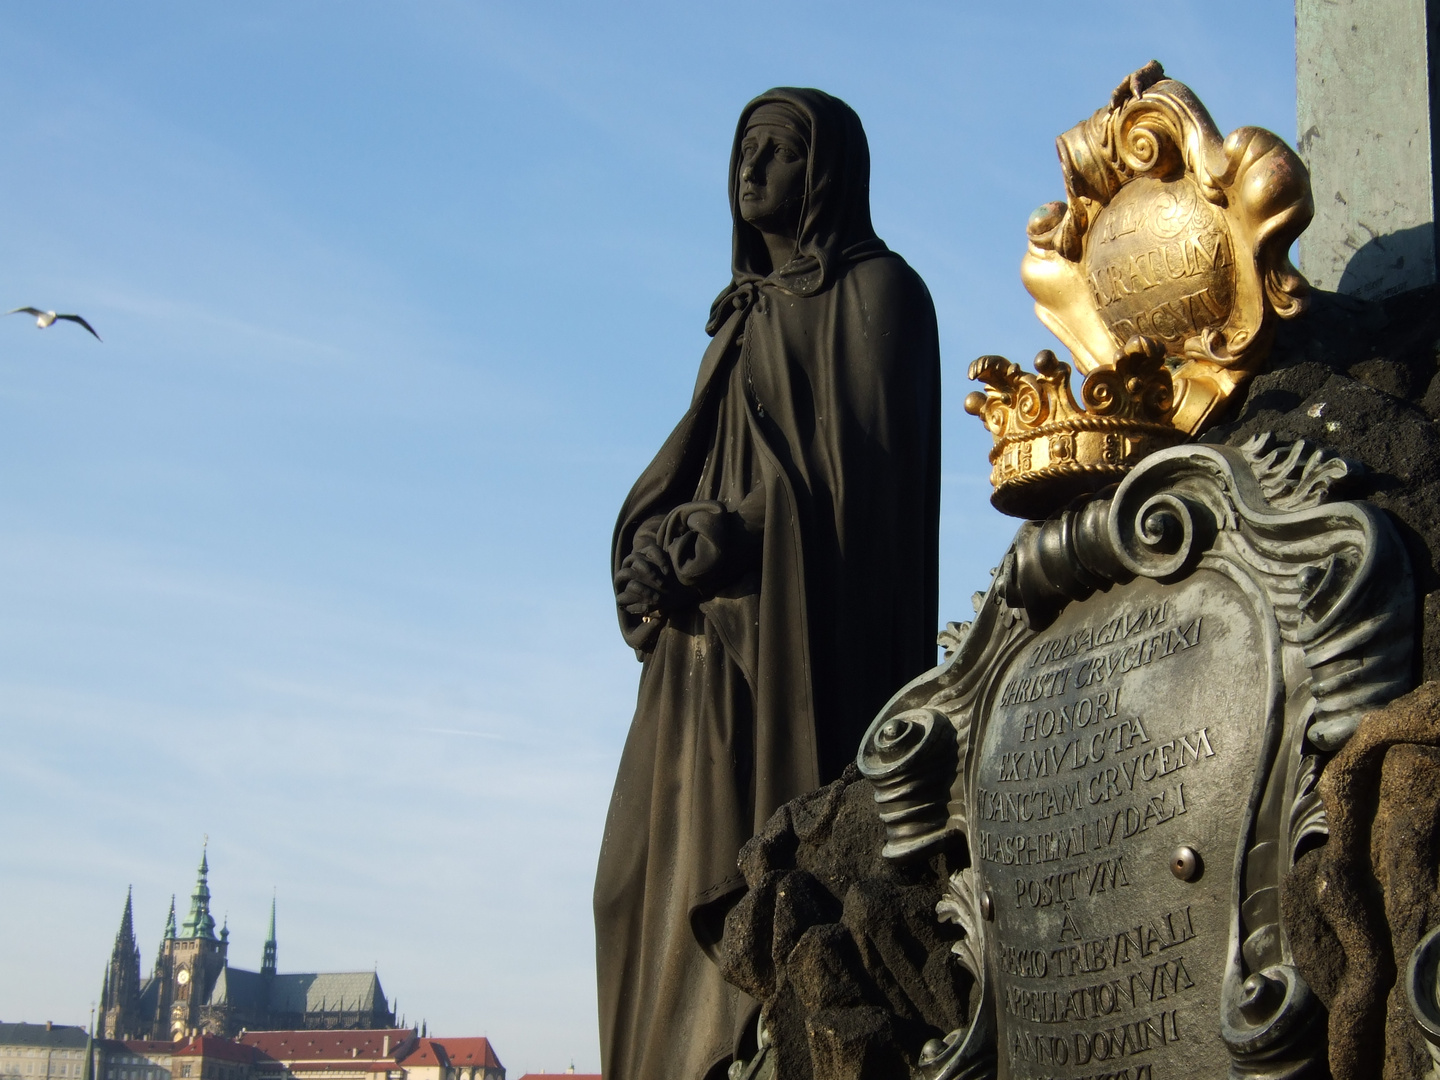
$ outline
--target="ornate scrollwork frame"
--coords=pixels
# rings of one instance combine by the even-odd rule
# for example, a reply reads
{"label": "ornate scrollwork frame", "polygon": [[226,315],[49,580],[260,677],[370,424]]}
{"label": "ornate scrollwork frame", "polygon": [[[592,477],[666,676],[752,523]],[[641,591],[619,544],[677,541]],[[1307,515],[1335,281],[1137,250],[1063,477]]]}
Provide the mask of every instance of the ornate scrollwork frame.
{"label": "ornate scrollwork frame", "polygon": [[[969,626],[948,632],[953,647],[942,664],[901,689],[874,720],[858,755],[858,766],[875,787],[887,833],[886,857],[920,859],[968,833],[974,815],[975,759],[1005,664],[1070,603],[1138,577],[1177,582],[1202,566],[1230,576],[1251,595],[1266,635],[1270,700],[1240,852],[1221,1000],[1221,1026],[1235,1075],[1279,1078],[1299,1075],[1324,1052],[1316,1031],[1324,1012],[1295,965],[1279,908],[1280,886],[1300,853],[1327,835],[1326,813],[1314,786],[1322,765],[1349,737],[1362,715],[1410,688],[1413,617],[1412,581],[1404,549],[1386,516],[1366,503],[1328,501],[1333,488],[1352,468],[1340,458],[1302,443],[1279,445],[1266,435],[1240,448],[1192,444],[1158,452],[1139,465],[1109,498],[1096,497],[1049,520],[1023,524]],[[978,982],[971,1025],[927,1046],[916,1074],[924,1080],[973,1080],[994,1074],[997,1021],[987,972],[984,903],[969,866],[953,874],[936,914],[966,931],[954,953]]]}

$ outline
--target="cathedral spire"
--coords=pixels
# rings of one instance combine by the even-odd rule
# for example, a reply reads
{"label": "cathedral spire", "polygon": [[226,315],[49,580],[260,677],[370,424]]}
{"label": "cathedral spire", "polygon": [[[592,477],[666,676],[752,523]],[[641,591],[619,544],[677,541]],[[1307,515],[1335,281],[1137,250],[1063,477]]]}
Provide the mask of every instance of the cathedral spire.
{"label": "cathedral spire", "polygon": [[175,939],[177,932],[176,928],[175,897],[172,893],[169,911],[161,942],[157,950],[155,961],[155,976],[159,976],[162,969],[162,963],[166,955],[166,945]]}
{"label": "cathedral spire", "polygon": [[111,957],[106,969],[100,1001],[101,1023],[105,1037],[115,1039],[132,1035],[137,1032],[140,980],[140,956],[134,933],[133,914],[133,890],[127,890],[127,896]]}
{"label": "cathedral spire", "polygon": [[180,938],[185,939],[195,939],[216,940],[214,921],[210,911],[210,900],[211,896],[207,881],[208,871],[208,851],[202,849],[202,860],[199,868],[197,884],[192,895],[190,911],[181,927]]}
{"label": "cathedral spire", "polygon": [[261,969],[261,975],[274,975],[276,971],[276,955],[277,951],[276,930],[276,904],[275,899],[272,895],[272,907],[267,938],[264,944]]}
{"label": "cathedral spire", "polygon": [[133,925],[133,886],[127,886],[127,897],[122,914],[121,924],[117,936],[115,948],[119,950],[122,946],[122,942],[133,948],[135,944]]}

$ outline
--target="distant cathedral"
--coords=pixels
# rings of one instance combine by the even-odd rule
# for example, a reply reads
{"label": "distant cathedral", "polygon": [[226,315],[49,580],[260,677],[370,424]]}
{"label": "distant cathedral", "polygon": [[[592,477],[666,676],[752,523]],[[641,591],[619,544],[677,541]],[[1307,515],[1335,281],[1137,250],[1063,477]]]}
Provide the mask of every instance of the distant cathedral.
{"label": "distant cathedral", "polygon": [[274,901],[259,972],[232,967],[228,960],[228,927],[216,934],[207,879],[209,854],[203,854],[188,916],[177,930],[174,897],[151,976],[141,979],[140,952],[135,939],[131,896],[127,896],[112,955],[106,969],[100,1002],[99,1034],[106,1038],[173,1040],[196,1034],[231,1037],[243,1030],[370,1029],[395,1027],[395,1018],[374,972],[278,974]]}

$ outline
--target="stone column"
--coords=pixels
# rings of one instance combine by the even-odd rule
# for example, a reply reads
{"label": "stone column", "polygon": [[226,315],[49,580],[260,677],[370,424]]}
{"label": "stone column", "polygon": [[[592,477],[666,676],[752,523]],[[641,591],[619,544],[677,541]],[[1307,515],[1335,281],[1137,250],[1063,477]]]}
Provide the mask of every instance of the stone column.
{"label": "stone column", "polygon": [[1300,269],[1315,286],[1368,299],[1380,299],[1437,281],[1436,194],[1437,150],[1437,59],[1440,55],[1440,0],[1296,0],[1297,106],[1298,151],[1311,172],[1316,209],[1314,222],[1299,241]]}

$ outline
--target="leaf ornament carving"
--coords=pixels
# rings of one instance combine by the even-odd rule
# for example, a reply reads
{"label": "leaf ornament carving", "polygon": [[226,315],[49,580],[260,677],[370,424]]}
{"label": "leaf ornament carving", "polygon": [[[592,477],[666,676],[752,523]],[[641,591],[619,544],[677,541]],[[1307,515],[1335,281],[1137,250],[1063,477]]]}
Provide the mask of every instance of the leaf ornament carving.
{"label": "leaf ornament carving", "polygon": [[1316,506],[1328,499],[1332,491],[1359,467],[1325,448],[1316,448],[1302,438],[1286,445],[1272,433],[1262,433],[1251,438],[1240,449],[1259,483],[1266,502],[1273,508],[1283,510],[1300,510]]}
{"label": "leaf ornament carving", "polygon": [[993,1006],[987,980],[984,956],[983,919],[973,868],[967,867],[949,876],[944,894],[936,906],[938,920],[961,926],[965,935],[951,947],[959,962],[977,980],[972,1000],[979,1002],[968,1028],[951,1032],[943,1039],[930,1041],[922,1050],[916,1074],[917,1080],[987,1080],[995,1076],[996,1056]]}

